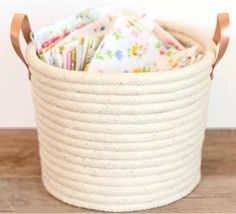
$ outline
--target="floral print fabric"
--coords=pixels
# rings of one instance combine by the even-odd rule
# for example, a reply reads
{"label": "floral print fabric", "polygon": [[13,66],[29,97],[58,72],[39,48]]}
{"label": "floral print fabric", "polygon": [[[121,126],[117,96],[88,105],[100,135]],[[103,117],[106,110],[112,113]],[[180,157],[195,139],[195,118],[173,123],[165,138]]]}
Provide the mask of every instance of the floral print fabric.
{"label": "floral print fabric", "polygon": [[45,52],[51,48],[55,44],[64,38],[69,34],[75,30],[80,28],[97,20],[102,17],[104,17],[112,15],[113,13],[110,7],[108,6],[102,6],[93,8],[85,10],[84,10],[68,17],[61,21],[51,25],[43,28],[38,31],[31,34],[32,40],[34,43],[38,54],[41,54]]}
{"label": "floral print fabric", "polygon": [[95,55],[90,64],[88,70],[90,72],[102,72],[133,73],[148,72],[168,70],[185,66],[191,62],[194,62],[197,58],[198,49],[194,47],[180,50],[174,47],[172,43],[168,44],[165,43],[156,37],[154,33],[150,31],[136,19],[129,18],[124,16],[118,16],[109,33],[104,38],[97,50],[96,49]]}
{"label": "floral print fabric", "polygon": [[85,71],[90,72],[97,72],[132,73],[136,73],[164,71],[183,67],[193,63],[202,58],[197,46],[186,48],[174,37],[162,28],[155,22],[146,16],[130,16],[119,14],[114,14],[108,6],[101,7],[85,10],[67,18],[64,20],[53,25],[41,29],[37,32],[32,33],[32,39],[36,47],[37,54],[41,60],[50,65],[69,70]]}
{"label": "floral print fabric", "polygon": [[50,65],[70,70],[80,70],[78,71],[86,70],[88,65],[90,62],[98,46],[101,42],[105,34],[108,30],[111,24],[111,20],[109,17],[105,17],[74,31],[63,39],[55,44],[54,46],[43,53],[39,54],[40,59]]}

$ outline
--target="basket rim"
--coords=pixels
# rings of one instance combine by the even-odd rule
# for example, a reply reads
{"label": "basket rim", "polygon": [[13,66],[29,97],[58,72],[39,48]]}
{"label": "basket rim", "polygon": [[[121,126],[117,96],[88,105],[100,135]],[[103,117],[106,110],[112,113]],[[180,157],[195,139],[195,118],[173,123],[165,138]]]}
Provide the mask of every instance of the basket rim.
{"label": "basket rim", "polygon": [[189,25],[185,25],[174,22],[166,21],[158,21],[160,25],[166,29],[166,30],[174,33],[178,33],[194,41],[202,46],[205,50],[204,56],[197,62],[191,65],[181,68],[155,72],[143,73],[114,73],[110,72],[102,73],[96,72],[76,71],[74,72],[70,70],[56,67],[48,64],[44,62],[39,59],[36,53],[36,49],[32,42],[28,44],[26,52],[26,58],[31,72],[39,71],[39,73],[52,79],[65,80],[69,82],[77,82],[87,78],[91,80],[102,81],[108,81],[112,78],[114,82],[121,81],[126,78],[125,82],[134,81],[142,81],[143,79],[150,80],[165,80],[169,82],[189,78],[194,75],[190,71],[198,70],[201,71],[211,68],[215,60],[216,54],[216,47],[215,43],[201,32],[195,28],[190,27]]}

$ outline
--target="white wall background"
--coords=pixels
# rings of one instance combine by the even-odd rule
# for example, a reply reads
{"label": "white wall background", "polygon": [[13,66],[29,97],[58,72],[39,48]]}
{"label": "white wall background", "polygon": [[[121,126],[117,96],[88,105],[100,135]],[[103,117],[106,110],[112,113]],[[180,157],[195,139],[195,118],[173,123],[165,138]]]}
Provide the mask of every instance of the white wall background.
{"label": "white wall background", "polygon": [[178,21],[191,24],[202,29],[208,36],[212,37],[214,30],[217,12],[222,12],[226,11],[230,13],[232,29],[231,30],[231,39],[229,48],[224,58],[217,67],[215,71],[215,77],[210,101],[208,123],[208,127],[214,128],[231,127],[236,128],[236,1],[234,0],[152,0],[58,0],[1,0],[0,3],[0,100],[0,128],[9,127],[35,127],[34,116],[34,112],[32,104],[30,88],[26,70],[24,66],[13,51],[9,38],[9,29],[12,17],[16,12],[25,13],[29,16],[33,30],[37,29],[82,9],[103,3],[114,5],[115,8],[119,8],[125,10],[131,10],[144,11],[160,19],[166,19]]}

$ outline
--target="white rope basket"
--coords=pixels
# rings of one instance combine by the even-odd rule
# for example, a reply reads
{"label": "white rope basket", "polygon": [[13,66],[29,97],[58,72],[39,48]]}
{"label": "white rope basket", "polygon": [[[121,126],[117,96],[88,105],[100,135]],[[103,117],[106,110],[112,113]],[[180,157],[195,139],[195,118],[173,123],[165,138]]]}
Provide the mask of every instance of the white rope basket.
{"label": "white rope basket", "polygon": [[185,44],[198,46],[204,54],[203,58],[195,64],[181,69],[155,73],[127,74],[74,72],[50,66],[40,61],[36,55],[34,46],[29,43],[26,56],[30,71],[32,75],[31,82],[37,125],[40,150],[43,183],[48,192],[57,198],[69,204],[80,207],[103,211],[118,212],[140,210],[163,206],[175,201],[189,194],[200,181],[201,152],[205,130],[211,80],[210,76],[216,57],[216,46],[214,42],[195,30],[172,23],[163,22],[160,24]]}

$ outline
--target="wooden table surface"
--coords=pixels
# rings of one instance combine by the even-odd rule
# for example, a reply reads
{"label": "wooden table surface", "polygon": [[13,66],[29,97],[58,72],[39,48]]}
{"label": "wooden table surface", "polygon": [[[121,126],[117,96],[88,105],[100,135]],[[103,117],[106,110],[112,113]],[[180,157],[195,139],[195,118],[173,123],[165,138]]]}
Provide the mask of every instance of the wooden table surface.
{"label": "wooden table surface", "polygon": [[[67,205],[54,198],[48,194],[42,185],[40,175],[40,169],[36,131],[32,130],[0,130],[0,213],[7,212],[23,212],[60,213],[64,212],[79,213],[94,213],[96,212]],[[145,211],[145,213],[231,213],[236,213],[236,130],[207,130],[203,151],[202,174],[203,174],[201,183],[190,195],[170,205],[164,207]],[[136,213],[144,213],[143,211]]]}

